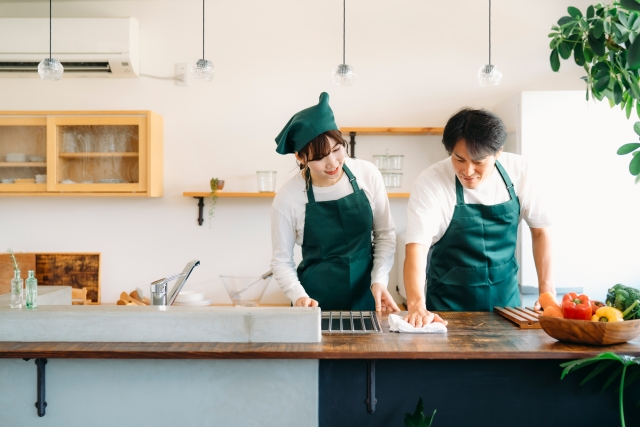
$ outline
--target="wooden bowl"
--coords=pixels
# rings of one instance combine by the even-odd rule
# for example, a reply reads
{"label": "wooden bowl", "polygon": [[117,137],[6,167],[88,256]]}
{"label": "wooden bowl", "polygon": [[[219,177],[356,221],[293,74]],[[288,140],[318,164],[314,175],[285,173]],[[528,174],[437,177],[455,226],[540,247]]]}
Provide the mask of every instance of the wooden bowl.
{"label": "wooden bowl", "polygon": [[640,335],[640,319],[609,323],[567,319],[542,315],[538,317],[542,329],[550,336],[561,341],[592,345],[607,345],[623,343],[633,339]]}

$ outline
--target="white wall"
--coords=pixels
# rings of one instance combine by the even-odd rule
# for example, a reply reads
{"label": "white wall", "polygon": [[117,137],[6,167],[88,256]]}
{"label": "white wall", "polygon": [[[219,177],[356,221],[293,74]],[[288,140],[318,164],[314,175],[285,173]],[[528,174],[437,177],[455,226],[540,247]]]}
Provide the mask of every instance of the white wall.
{"label": "white wall", "polygon": [[[552,227],[555,280],[557,287],[582,287],[591,298],[604,300],[607,289],[617,283],[636,287],[640,286],[640,272],[638,262],[640,258],[638,216],[640,209],[640,185],[634,185],[634,177],[628,173],[629,156],[617,156],[616,151],[622,144],[637,141],[638,137],[633,130],[633,123],[638,120],[634,113],[629,121],[618,107],[610,109],[607,101],[595,103],[585,101],[585,92],[524,92],[521,99],[522,117],[522,155],[536,163],[540,171],[539,183],[553,219]],[[523,258],[522,273],[524,285],[538,286],[530,246],[530,236],[523,230]]]}
{"label": "white wall", "polygon": [[[571,63],[564,64],[560,74],[550,72],[547,30],[572,5],[585,9],[590,0],[493,1],[493,61],[505,74],[498,88],[479,88],[476,79],[477,69],[487,61],[487,2],[466,0],[435,1],[413,0],[350,0],[347,4],[347,63],[354,66],[359,76],[354,87],[337,87],[330,81],[330,71],[341,59],[341,1],[257,0],[221,0],[207,2],[207,56],[218,68],[214,81],[179,88],[170,81],[147,78],[120,80],[64,78],[58,82],[11,78],[0,78],[0,110],[152,109],[165,117],[165,198],[158,199],[4,197],[0,199],[0,245],[22,251],[98,251],[102,253],[102,301],[114,302],[122,290],[147,289],[150,281],[180,270],[190,258],[202,260],[186,287],[203,290],[218,303],[229,302],[217,275],[238,272],[258,275],[270,267],[269,200],[219,200],[214,221],[199,228],[196,223],[196,201],[182,196],[182,191],[205,191],[212,175],[226,180],[226,191],[255,191],[255,170],[278,170],[278,187],[294,173],[294,158],[276,155],[274,137],[293,113],[315,103],[320,92],[328,90],[339,126],[443,126],[449,116],[462,106],[493,108],[502,100],[524,90],[580,90],[582,70]],[[197,1],[54,1],[54,17],[135,17],[141,22],[141,72],[161,76],[173,75],[175,63],[196,61],[201,52],[201,3]],[[368,142],[362,138],[357,152],[364,158],[388,146],[391,153],[405,154],[407,161],[403,190],[407,190],[419,171],[443,154],[437,138],[373,137]],[[0,17],[44,17],[49,12],[46,2],[0,2]],[[406,200],[391,201],[398,230],[404,230]],[[284,302],[285,298],[272,282],[263,302]]]}

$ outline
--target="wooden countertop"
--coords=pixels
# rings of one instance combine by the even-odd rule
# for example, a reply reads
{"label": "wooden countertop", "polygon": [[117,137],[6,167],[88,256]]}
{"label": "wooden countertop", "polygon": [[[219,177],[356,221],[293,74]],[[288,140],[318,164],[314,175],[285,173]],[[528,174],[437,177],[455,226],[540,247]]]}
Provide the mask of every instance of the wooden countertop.
{"label": "wooden countertop", "polygon": [[543,330],[521,329],[499,315],[492,313],[465,313],[444,313],[443,317],[449,321],[449,330],[447,334],[407,334],[389,333],[385,317],[383,321],[385,332],[381,334],[356,335],[323,334],[323,342],[311,344],[245,343],[78,343],[66,342],[46,343],[0,342],[0,358],[76,358],[99,359],[574,359],[593,356],[606,351],[635,356],[640,356],[640,338],[624,344],[600,347],[561,343],[550,337]]}

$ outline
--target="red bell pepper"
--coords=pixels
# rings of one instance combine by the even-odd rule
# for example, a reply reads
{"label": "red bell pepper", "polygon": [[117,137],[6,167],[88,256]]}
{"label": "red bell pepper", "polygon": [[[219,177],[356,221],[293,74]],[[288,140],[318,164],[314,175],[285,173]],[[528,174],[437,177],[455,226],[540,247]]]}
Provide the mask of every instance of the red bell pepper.
{"label": "red bell pepper", "polygon": [[564,295],[562,302],[562,309],[564,318],[568,319],[583,320],[591,320],[592,314],[592,308],[590,300],[586,295],[582,294],[578,296],[576,293],[569,293]]}

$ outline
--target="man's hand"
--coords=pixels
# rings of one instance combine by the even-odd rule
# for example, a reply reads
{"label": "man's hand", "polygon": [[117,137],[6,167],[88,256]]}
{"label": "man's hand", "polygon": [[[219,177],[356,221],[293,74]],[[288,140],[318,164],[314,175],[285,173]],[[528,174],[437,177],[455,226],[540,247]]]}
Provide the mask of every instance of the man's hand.
{"label": "man's hand", "polygon": [[406,321],[412,326],[419,328],[427,325],[431,323],[436,322],[442,323],[446,326],[448,322],[444,320],[438,315],[429,311],[422,307],[412,310],[410,307],[408,314],[404,319]]}
{"label": "man's hand", "polygon": [[296,300],[296,301],[294,305],[296,307],[318,307],[318,302],[315,300],[311,298],[307,297],[301,297]]}
{"label": "man's hand", "polygon": [[378,312],[396,312],[400,311],[400,310],[385,286],[379,283],[374,283],[371,287],[371,291],[373,295],[375,302],[375,310]]}

